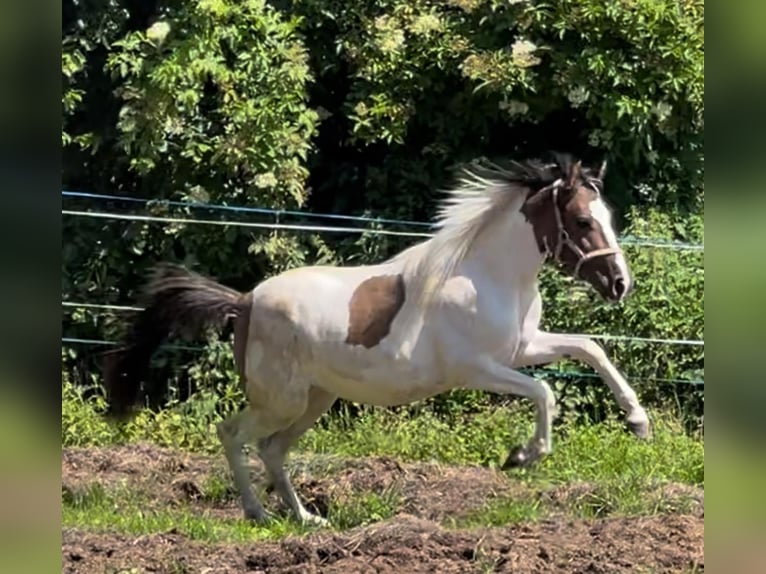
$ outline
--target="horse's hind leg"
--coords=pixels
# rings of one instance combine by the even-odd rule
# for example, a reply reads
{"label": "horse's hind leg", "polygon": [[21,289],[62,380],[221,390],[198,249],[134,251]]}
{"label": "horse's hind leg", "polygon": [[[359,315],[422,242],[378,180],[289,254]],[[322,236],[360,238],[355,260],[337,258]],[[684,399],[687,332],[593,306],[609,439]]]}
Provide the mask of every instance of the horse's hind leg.
{"label": "horse's hind leg", "polygon": [[244,514],[246,518],[262,523],[268,519],[268,515],[253,491],[243,449],[246,444],[271,435],[281,429],[288,427],[292,421],[299,417],[303,409],[299,410],[297,415],[292,417],[276,416],[273,410],[262,407],[249,407],[217,425],[217,434],[224,448],[226,458],[233,476],[235,486],[241,498]]}
{"label": "horse's hind leg", "polygon": [[224,448],[225,455],[232,474],[235,486],[241,498],[244,514],[246,518],[260,522],[265,522],[268,517],[263,506],[254,493],[250,483],[250,478],[243,449],[245,445],[253,439],[258,433],[257,415],[250,408],[246,409],[221,422],[217,426],[217,434]]}
{"label": "horse's hind leg", "polygon": [[259,443],[259,454],[270,476],[273,485],[299,522],[319,525],[323,526],[328,524],[326,520],[307,511],[301,502],[290,481],[285,468],[286,455],[291,447],[332,405],[337,397],[317,387],[312,387],[309,392],[308,404],[305,413],[290,426],[273,434]]}
{"label": "horse's hind leg", "polygon": [[[245,516],[261,521],[266,518],[265,511],[251,489],[248,473],[244,465],[241,450],[246,442],[255,441],[263,443],[264,439],[288,428],[304,418],[311,405],[311,381],[300,370],[301,349],[299,331],[295,326],[292,307],[289,299],[261,297],[255,309],[255,302],[239,318],[239,323],[235,327],[235,358],[250,409],[221,424],[219,431],[234,478],[235,484],[241,495]],[[301,518],[300,508],[295,503],[297,498],[282,468],[284,456],[277,440],[273,452],[267,448],[264,460],[268,472],[274,477],[274,484],[283,496],[293,499],[292,507]],[[257,324],[250,320],[253,315],[258,317]]]}

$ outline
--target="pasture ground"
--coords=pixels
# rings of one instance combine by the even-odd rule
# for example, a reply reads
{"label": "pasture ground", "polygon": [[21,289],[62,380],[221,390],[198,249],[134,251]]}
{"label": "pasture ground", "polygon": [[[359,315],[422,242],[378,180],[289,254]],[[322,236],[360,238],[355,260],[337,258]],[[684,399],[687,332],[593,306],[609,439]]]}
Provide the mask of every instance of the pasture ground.
{"label": "pasture ground", "polygon": [[[334,526],[329,530],[304,529],[286,517],[276,494],[261,492],[278,517],[266,528],[241,520],[241,512],[221,455],[142,442],[64,447],[62,457],[63,540],[61,569],[65,572],[255,572],[268,573],[351,572],[704,572],[704,479],[702,438],[686,435],[668,419],[660,420],[653,440],[642,444],[614,424],[558,428],[553,456],[533,471],[500,472],[492,462],[499,453],[479,452],[492,430],[488,427],[457,449],[451,447],[462,429],[429,434],[404,419],[382,422],[375,417],[341,433],[339,427],[313,430],[288,462],[295,485],[308,507],[328,517]],[[415,444],[429,444],[437,455],[428,458],[413,449]],[[253,457],[253,479],[262,477],[259,462]]]}

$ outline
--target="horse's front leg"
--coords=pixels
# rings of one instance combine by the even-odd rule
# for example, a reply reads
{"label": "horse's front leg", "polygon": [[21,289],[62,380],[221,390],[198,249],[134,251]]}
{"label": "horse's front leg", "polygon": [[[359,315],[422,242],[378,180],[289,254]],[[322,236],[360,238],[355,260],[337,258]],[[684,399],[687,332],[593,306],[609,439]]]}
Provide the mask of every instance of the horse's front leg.
{"label": "horse's front leg", "polygon": [[466,388],[486,391],[501,394],[511,394],[528,398],[535,403],[537,410],[537,418],[534,436],[527,445],[519,446],[512,449],[505,463],[502,468],[529,466],[542,456],[551,452],[551,430],[555,407],[555,397],[550,387],[546,382],[535,379],[490,359],[486,359],[474,368],[467,378]]}
{"label": "horse's front leg", "polygon": [[571,358],[584,362],[592,367],[601,377],[614,394],[619,405],[627,414],[626,419],[630,430],[640,438],[648,438],[651,434],[649,421],[646,411],[640,404],[635,392],[608,358],[603,348],[592,340],[584,337],[564,334],[559,334],[537,331],[522,353],[515,358],[513,366],[517,368],[552,363]]}

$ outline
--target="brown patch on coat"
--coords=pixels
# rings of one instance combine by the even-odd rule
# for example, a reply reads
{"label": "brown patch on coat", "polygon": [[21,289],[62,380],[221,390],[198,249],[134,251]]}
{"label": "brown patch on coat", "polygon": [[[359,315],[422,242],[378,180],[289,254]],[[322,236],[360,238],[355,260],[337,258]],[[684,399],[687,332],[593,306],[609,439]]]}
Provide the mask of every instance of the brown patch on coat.
{"label": "brown patch on coat", "polygon": [[548,199],[548,194],[544,192],[539,194],[537,190],[530,189],[525,200],[520,209],[526,220],[531,224],[538,248],[541,253],[545,252],[547,243],[548,249],[553,249],[555,245],[557,229],[555,217],[551,209],[545,209],[546,200]]}
{"label": "brown patch on coat", "polygon": [[240,381],[243,385],[246,379],[245,370],[245,359],[247,346],[249,335],[249,326],[253,301],[252,292],[248,292],[241,297],[238,303],[237,313],[233,323],[234,345],[234,354],[235,366],[240,377]]}
{"label": "brown patch on coat", "polygon": [[354,345],[362,345],[366,348],[370,348],[376,345],[389,334],[391,325],[394,319],[404,303],[405,297],[405,286],[401,274],[396,275],[376,276],[364,281],[357,287],[352,296],[349,305],[349,322],[346,343]]}
{"label": "brown patch on coat", "polygon": [[[586,185],[577,185],[573,188],[560,188],[559,205],[553,205],[551,190],[539,193],[531,189],[520,211],[531,224],[540,252],[544,254],[546,247],[553,252],[559,240],[559,231],[554,210],[558,209],[561,213],[562,225],[572,240],[584,253],[609,247],[603,229],[597,220],[591,218],[591,228],[584,229],[577,226],[576,221],[578,217],[591,217],[590,203],[598,194]],[[573,267],[577,262],[578,256],[566,245],[562,251],[562,259]]]}

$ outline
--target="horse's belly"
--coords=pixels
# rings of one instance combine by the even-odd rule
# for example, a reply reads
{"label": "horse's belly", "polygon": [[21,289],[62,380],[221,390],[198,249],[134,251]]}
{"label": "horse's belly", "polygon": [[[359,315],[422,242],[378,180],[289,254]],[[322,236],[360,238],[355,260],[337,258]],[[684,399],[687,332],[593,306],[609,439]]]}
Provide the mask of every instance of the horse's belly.
{"label": "horse's belly", "polygon": [[371,353],[362,351],[357,353],[341,353],[341,357],[330,358],[326,356],[314,369],[316,384],[326,390],[346,400],[380,406],[392,406],[406,404],[427,398],[448,390],[448,385],[435,370],[422,368],[415,362],[407,360],[396,361]]}
{"label": "horse's belly", "polygon": [[319,378],[319,387],[348,401],[377,406],[388,407],[408,404],[429,398],[447,390],[440,385],[407,384],[407,381],[389,379],[369,380],[354,380],[333,374]]}

